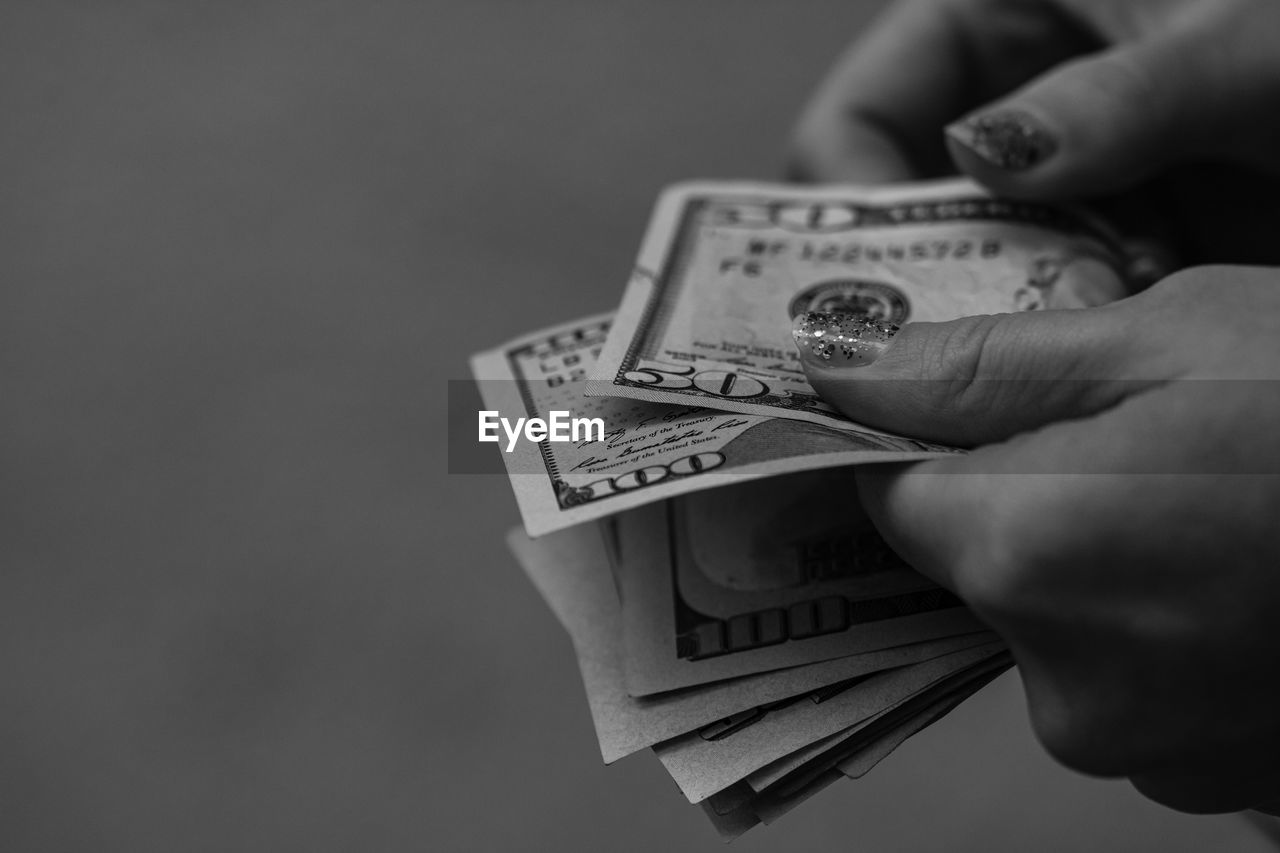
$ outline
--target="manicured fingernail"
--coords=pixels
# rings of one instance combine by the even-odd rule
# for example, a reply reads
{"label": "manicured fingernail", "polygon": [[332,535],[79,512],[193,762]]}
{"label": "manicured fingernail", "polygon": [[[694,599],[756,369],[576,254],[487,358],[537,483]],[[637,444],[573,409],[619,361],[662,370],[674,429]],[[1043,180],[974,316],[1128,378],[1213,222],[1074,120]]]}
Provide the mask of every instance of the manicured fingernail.
{"label": "manicured fingernail", "polygon": [[887,347],[899,329],[897,325],[880,322],[862,314],[807,312],[793,318],[793,336],[803,359],[810,364],[825,367],[859,367],[873,363]]}
{"label": "manicured fingernail", "polygon": [[949,125],[945,130],[948,137],[971,151],[984,161],[998,168],[1010,171],[1026,170],[1046,160],[1056,152],[1057,145],[1052,135],[1031,114],[1018,110],[999,110],[975,115]]}

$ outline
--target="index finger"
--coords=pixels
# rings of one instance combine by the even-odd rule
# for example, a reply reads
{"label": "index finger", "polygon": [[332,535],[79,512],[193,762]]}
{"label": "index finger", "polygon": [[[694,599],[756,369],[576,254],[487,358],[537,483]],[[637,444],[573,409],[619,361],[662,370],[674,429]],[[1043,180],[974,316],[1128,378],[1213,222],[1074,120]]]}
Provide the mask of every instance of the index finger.
{"label": "index finger", "polygon": [[902,0],[889,6],[845,52],[804,110],[792,139],[791,177],[804,180],[874,183],[919,179],[951,172],[942,128],[987,99],[1004,94],[1054,64],[1089,47],[1079,29],[1048,3],[994,3],[981,0]]}

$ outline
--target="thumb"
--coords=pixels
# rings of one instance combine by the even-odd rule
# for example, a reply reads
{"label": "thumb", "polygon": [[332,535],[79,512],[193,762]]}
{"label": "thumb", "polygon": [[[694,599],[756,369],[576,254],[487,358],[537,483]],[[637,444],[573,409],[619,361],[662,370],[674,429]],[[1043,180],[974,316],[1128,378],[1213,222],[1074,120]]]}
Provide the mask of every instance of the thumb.
{"label": "thumb", "polygon": [[1118,47],[1056,67],[1006,98],[989,105],[946,128],[949,149],[958,167],[998,194],[1017,197],[1062,198],[1110,194],[1133,186],[1172,162],[1202,151],[1222,129],[1214,115],[1226,101],[1240,98],[1238,92],[1222,92],[1213,56],[1204,47],[1182,47],[1177,39],[1170,37]]}
{"label": "thumb", "polygon": [[1153,384],[1153,380],[1124,378],[1133,325],[1123,302],[1097,308],[969,317],[947,322],[886,326],[861,315],[809,313],[796,318],[793,332],[807,378],[824,400],[858,423],[917,438],[959,446],[973,446],[998,441],[1055,421],[1092,415]]}

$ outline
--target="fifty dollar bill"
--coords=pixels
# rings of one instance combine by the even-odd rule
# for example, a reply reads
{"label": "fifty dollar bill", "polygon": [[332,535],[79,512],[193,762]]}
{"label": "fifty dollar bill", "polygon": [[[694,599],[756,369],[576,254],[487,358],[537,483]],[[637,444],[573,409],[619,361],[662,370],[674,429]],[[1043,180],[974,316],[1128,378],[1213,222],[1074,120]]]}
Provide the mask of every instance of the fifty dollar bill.
{"label": "fifty dollar bill", "polygon": [[586,393],[801,420],[841,429],[860,428],[822,402],[805,379],[791,337],[792,318],[808,311],[861,313],[885,323],[949,320],[964,316],[1104,304],[1128,293],[1131,261],[1120,240],[1102,222],[1080,211],[994,198],[969,181],[950,181],[869,188],[697,182],[672,187],[660,197],[623,301]]}
{"label": "fifty dollar bill", "polygon": [[604,438],[570,442],[516,442],[511,452],[502,454],[527,532],[533,537],[688,492],[767,476],[872,461],[906,461],[952,452],[945,447],[871,431],[839,429],[764,415],[730,414],[694,405],[673,405],[620,398],[583,396],[585,374],[592,368],[610,330],[610,318],[602,315],[537,332],[473,357],[472,369],[486,407],[513,422],[517,417],[547,418],[551,411],[567,411],[578,417],[601,418],[606,426]]}

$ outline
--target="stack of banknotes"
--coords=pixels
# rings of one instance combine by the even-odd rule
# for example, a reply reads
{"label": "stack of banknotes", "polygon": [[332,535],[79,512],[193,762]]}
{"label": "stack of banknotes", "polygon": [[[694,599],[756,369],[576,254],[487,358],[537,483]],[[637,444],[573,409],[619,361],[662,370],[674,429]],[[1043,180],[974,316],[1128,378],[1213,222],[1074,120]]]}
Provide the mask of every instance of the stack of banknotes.
{"label": "stack of banknotes", "polygon": [[[862,777],[895,749],[1012,665],[1006,647],[952,595],[915,572],[890,550],[861,511],[849,465],[928,459],[961,451],[871,429],[832,409],[807,384],[792,335],[793,318],[811,312],[861,315],[888,324],[1090,304],[1118,297],[1135,285],[1132,253],[1107,225],[1082,211],[997,199],[964,180],[875,188],[703,183],[677,185],[661,195],[619,310],[527,335],[472,359],[485,410],[508,421],[497,440],[525,525],[508,536],[513,552],[573,640],[604,762],[650,748],[691,803],[698,804],[726,840],[773,820],[838,779]],[[560,441],[511,439],[510,425],[558,412],[603,424]]]}

